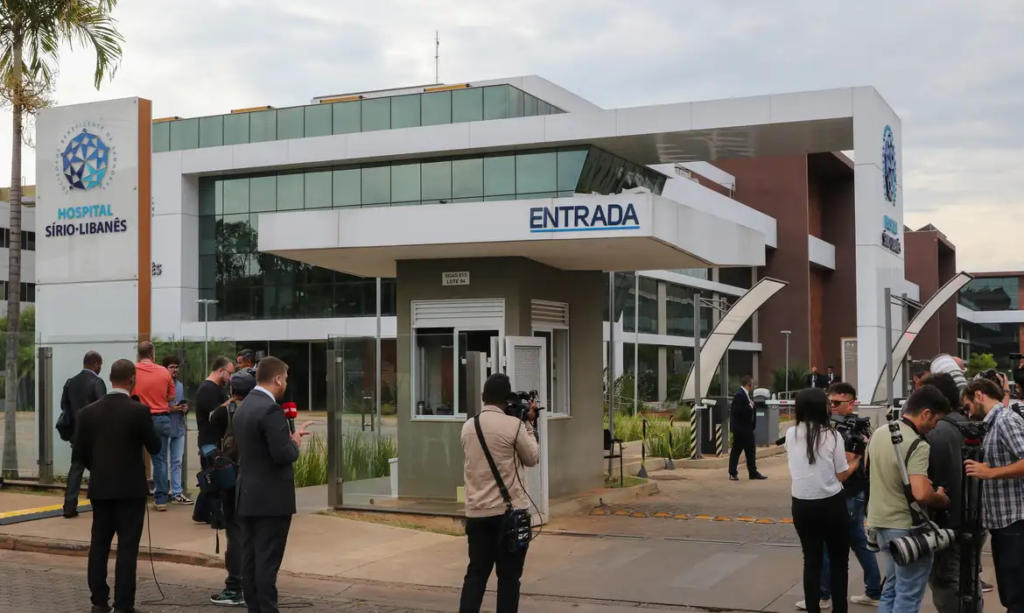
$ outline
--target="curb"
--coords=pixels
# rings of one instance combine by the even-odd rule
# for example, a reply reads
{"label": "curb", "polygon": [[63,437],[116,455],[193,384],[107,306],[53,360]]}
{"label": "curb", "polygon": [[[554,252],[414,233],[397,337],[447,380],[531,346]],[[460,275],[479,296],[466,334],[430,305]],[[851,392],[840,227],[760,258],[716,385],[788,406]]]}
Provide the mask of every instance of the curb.
{"label": "curb", "polygon": [[[78,557],[87,557],[90,549],[89,543],[77,541],[67,541],[38,537],[7,535],[0,535],[0,550]],[[140,558],[151,557],[154,562],[164,562],[211,568],[223,568],[224,562],[221,557],[198,553],[185,552],[140,546]],[[117,545],[112,545],[110,559],[116,558]]]}

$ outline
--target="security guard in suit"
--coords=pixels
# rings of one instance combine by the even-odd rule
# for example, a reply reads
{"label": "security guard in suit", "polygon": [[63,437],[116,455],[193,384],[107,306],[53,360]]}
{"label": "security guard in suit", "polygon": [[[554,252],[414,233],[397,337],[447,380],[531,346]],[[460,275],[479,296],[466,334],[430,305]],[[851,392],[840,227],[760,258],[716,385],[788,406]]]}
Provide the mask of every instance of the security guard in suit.
{"label": "security guard in suit", "polygon": [[729,478],[733,481],[738,481],[738,460],[741,452],[745,454],[749,478],[753,480],[763,480],[768,478],[757,471],[756,465],[755,432],[755,416],[751,394],[753,389],[753,380],[750,375],[746,375],[741,378],[741,388],[735,395],[732,402],[730,414],[730,428],[733,438],[729,464]]}

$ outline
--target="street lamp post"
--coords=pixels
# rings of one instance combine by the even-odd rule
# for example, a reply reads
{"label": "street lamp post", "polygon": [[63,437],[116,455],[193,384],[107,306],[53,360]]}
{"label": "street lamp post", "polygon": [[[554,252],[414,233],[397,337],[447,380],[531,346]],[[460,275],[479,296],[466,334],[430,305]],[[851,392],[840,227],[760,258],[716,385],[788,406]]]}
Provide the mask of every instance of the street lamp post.
{"label": "street lamp post", "polygon": [[197,299],[196,302],[204,307],[204,361],[204,373],[209,374],[209,368],[208,361],[209,353],[208,347],[209,339],[209,306],[218,304],[218,300],[214,299]]}
{"label": "street lamp post", "polygon": [[785,336],[785,374],[784,378],[785,382],[785,393],[787,400],[789,397],[789,378],[790,374],[789,361],[789,342],[791,331],[789,330],[784,330],[780,332]]}

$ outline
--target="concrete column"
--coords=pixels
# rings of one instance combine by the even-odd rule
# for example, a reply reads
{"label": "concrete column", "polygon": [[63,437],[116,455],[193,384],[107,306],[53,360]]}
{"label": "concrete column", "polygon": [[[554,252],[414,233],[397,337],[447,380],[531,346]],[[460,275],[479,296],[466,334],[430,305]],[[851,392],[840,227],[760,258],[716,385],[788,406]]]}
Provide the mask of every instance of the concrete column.
{"label": "concrete column", "polygon": [[667,386],[668,372],[667,365],[669,348],[665,346],[658,346],[658,399],[664,401],[667,396]]}

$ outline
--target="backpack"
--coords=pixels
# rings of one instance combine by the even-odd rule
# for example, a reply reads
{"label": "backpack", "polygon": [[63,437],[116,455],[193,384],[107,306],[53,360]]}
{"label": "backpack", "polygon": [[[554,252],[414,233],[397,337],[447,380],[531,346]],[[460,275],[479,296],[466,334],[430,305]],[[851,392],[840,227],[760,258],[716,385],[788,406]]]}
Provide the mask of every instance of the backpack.
{"label": "backpack", "polygon": [[234,412],[238,404],[232,401],[225,407],[227,411],[228,423],[220,448],[212,451],[206,456],[207,460],[207,467],[199,473],[198,477],[200,488],[205,493],[214,494],[234,488],[237,481],[237,447],[234,440],[232,425]]}
{"label": "backpack", "polygon": [[233,432],[233,417],[234,413],[237,408],[237,402],[231,401],[226,408],[228,417],[228,421],[225,433],[222,439],[220,448],[223,454],[233,462],[237,463],[238,459],[237,450]]}

